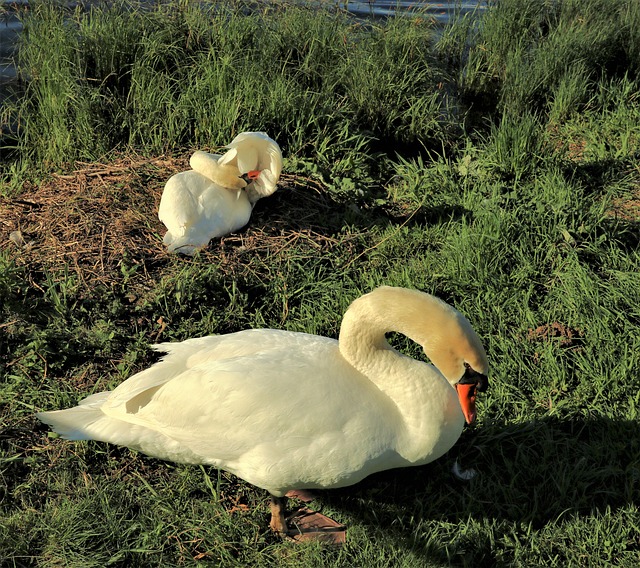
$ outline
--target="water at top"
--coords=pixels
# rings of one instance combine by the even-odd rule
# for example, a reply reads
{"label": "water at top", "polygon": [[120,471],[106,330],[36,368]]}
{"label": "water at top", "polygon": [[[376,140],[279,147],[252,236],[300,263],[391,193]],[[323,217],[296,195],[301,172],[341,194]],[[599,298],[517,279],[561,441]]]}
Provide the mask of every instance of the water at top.
{"label": "water at top", "polygon": [[340,5],[355,15],[367,17],[385,17],[397,15],[411,14],[418,10],[428,15],[441,25],[447,23],[452,15],[457,12],[462,14],[486,8],[486,1],[480,0],[470,0],[454,2],[421,1],[407,0],[375,0],[353,1],[342,1]]}

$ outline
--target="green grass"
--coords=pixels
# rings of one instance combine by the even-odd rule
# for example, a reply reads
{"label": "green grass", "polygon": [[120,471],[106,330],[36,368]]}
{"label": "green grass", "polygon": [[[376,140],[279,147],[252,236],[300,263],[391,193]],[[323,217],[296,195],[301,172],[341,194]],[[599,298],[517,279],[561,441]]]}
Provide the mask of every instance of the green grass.
{"label": "green grass", "polygon": [[47,2],[36,4],[25,20],[24,40],[20,50],[20,67],[27,82],[26,94],[14,109],[14,118],[22,129],[15,148],[22,161],[56,167],[80,160],[94,160],[117,148],[133,148],[150,153],[174,152],[188,146],[209,147],[222,145],[231,135],[244,130],[265,130],[282,143],[287,156],[313,162],[316,168],[342,180],[342,169],[333,167],[336,160],[356,160],[359,174],[378,173],[370,149],[374,140],[407,145],[431,144],[431,138],[442,138],[445,128],[436,87],[441,78],[428,48],[434,32],[428,22],[397,20],[385,26],[359,24],[340,12],[311,9],[275,2],[251,13],[241,10],[243,2],[216,2],[208,8],[188,3],[143,8],[129,2],[116,2],[84,13],[78,9],[66,13]]}
{"label": "green grass", "polygon": [[[27,17],[22,61],[27,93],[11,110],[21,126],[5,161],[0,216],[3,244],[0,253],[0,566],[515,566],[636,566],[640,564],[640,261],[639,83],[640,5],[635,0],[532,2],[509,0],[492,5],[479,25],[463,19],[437,35],[426,18],[397,19],[365,26],[336,11],[307,10],[276,3],[243,13],[238,2],[220,2],[204,15],[191,2],[151,9],[98,8],[89,14],[39,4]],[[83,395],[115,386],[156,359],[147,347],[154,342],[257,327],[283,328],[337,337],[341,316],[352,299],[382,283],[434,292],[466,314],[485,343],[491,363],[491,389],[480,397],[479,424],[467,430],[449,454],[427,466],[377,474],[351,488],[322,492],[313,506],[348,525],[347,545],[340,550],[282,542],[269,533],[265,494],[222,471],[160,462],[124,448],[58,440],[34,419],[33,412],[74,405]],[[68,178],[48,179],[54,171],[72,172],[75,160],[115,160],[122,156],[188,155],[193,147],[216,147],[244,129],[268,131],[285,149],[287,186],[259,204],[243,237],[213,242],[208,251],[189,260],[131,251],[107,267],[107,278],[94,278],[97,267],[38,256],[40,229],[21,225],[31,248],[20,249],[6,239],[21,192],[36,186],[45,194]],[[151,166],[140,166],[138,174],[105,190],[151,220],[157,213],[136,198],[163,184]],[[471,483],[457,482],[449,473],[455,458],[480,473]],[[410,356],[421,357],[418,348],[400,336],[392,341]],[[104,189],[98,177],[79,174],[84,182]]]}

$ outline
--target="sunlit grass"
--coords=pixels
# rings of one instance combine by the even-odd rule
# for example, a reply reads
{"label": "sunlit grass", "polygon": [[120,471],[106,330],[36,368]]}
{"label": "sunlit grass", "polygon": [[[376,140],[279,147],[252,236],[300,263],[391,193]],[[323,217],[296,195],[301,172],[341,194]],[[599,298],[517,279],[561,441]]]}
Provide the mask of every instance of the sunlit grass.
{"label": "sunlit grass", "polygon": [[[2,197],[0,269],[0,560],[2,566],[519,566],[640,566],[640,387],[639,88],[640,4],[632,0],[527,2],[512,0],[495,3],[480,23],[457,21],[438,40],[427,21],[416,18],[363,25],[332,9],[325,12],[275,4],[243,13],[236,2],[216,2],[209,11],[187,2],[146,10],[98,7],[90,17],[80,11],[62,12],[43,4],[27,22],[22,69],[29,81],[18,115],[21,127],[14,163],[7,162],[2,193],[8,196],[61,167],[75,182],[105,191],[143,215],[150,238],[161,239],[152,200],[136,200],[163,185],[151,164],[117,184],[92,172],[73,172],[75,161],[123,152],[188,154],[194,147],[216,148],[241,130],[267,130],[285,149],[287,182],[273,197],[260,201],[248,228],[189,260],[130,249],[99,279],[82,252],[67,262],[38,255],[43,228],[16,222],[15,207],[39,210],[37,191],[25,202]],[[221,471],[164,463],[123,448],[58,440],[34,420],[34,412],[73,405],[86,394],[115,386],[154,360],[149,344],[256,327],[282,328],[337,337],[341,317],[351,300],[380,284],[414,287],[438,295],[465,313],[488,347],[491,388],[479,398],[479,424],[467,430],[448,455],[427,466],[378,474],[349,489],[322,492],[313,506],[349,526],[346,546],[340,550],[282,542],[270,533],[264,493]],[[469,484],[455,481],[450,472],[454,458],[479,473]],[[412,357],[424,356],[412,343],[394,335],[393,343]],[[57,177],[37,189],[66,193],[65,177]],[[29,244],[20,249],[7,235],[19,228]]]}
{"label": "sunlit grass", "polygon": [[434,27],[426,19],[411,21],[400,19],[383,26],[354,22],[343,11],[312,9],[285,3],[268,3],[261,9],[244,2],[216,2],[207,7],[193,3],[152,5],[127,2],[96,6],[86,13],[78,9],[66,12],[46,2],[36,4],[25,19],[24,45],[20,49],[20,71],[28,82],[26,94],[15,115],[21,129],[18,147],[20,157],[29,163],[59,165],[98,158],[114,148],[131,148],[144,153],[173,152],[186,146],[215,147],[228,142],[232,136],[242,130],[263,130],[282,142],[287,155],[315,159],[315,148],[334,147],[337,132],[344,144],[341,159],[355,160],[375,170],[370,154],[360,150],[373,139],[424,146],[445,129],[437,86],[441,79],[429,50]]}

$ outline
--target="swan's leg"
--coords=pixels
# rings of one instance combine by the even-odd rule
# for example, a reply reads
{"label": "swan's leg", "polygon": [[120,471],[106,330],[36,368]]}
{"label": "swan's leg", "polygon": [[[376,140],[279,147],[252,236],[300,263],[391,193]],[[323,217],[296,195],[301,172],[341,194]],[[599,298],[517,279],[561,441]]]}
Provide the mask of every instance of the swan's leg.
{"label": "swan's leg", "polygon": [[286,497],[276,497],[272,495],[270,497],[270,503],[271,515],[270,528],[275,532],[281,535],[287,535],[287,526],[285,517],[286,503]]}

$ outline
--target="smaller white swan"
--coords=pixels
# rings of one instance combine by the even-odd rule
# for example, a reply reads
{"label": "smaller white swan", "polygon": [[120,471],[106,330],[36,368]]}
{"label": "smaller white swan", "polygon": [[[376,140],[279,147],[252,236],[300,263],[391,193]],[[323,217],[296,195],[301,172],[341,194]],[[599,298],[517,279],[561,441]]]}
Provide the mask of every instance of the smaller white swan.
{"label": "smaller white swan", "polygon": [[[168,229],[163,240],[169,251],[192,255],[197,250],[206,246],[212,238],[226,235],[243,227],[249,220],[253,206],[258,199],[270,195],[275,191],[282,170],[282,155],[278,144],[263,132],[242,132],[227,146],[229,150],[222,156],[197,150],[190,158],[191,170],[174,175],[166,183],[159,206],[158,216]],[[246,175],[250,181],[249,185],[243,178]]]}
{"label": "smaller white swan", "polygon": [[[475,420],[475,394],[487,387],[487,358],[479,338],[463,314],[429,294],[403,288],[381,287],[353,302],[344,316],[338,341],[320,336],[271,329],[251,330],[154,346],[167,354],[162,361],[122,382],[114,391],[93,394],[71,409],[40,413],[36,416],[67,439],[94,439],[135,448],[151,456],[183,463],[207,464],[222,468],[272,493],[272,529],[286,533],[283,496],[295,489],[332,488],[350,485],[377,471],[429,463],[447,452],[459,438],[465,421]],[[434,366],[405,356],[391,347],[384,338],[387,331],[397,331],[420,343]]]}

